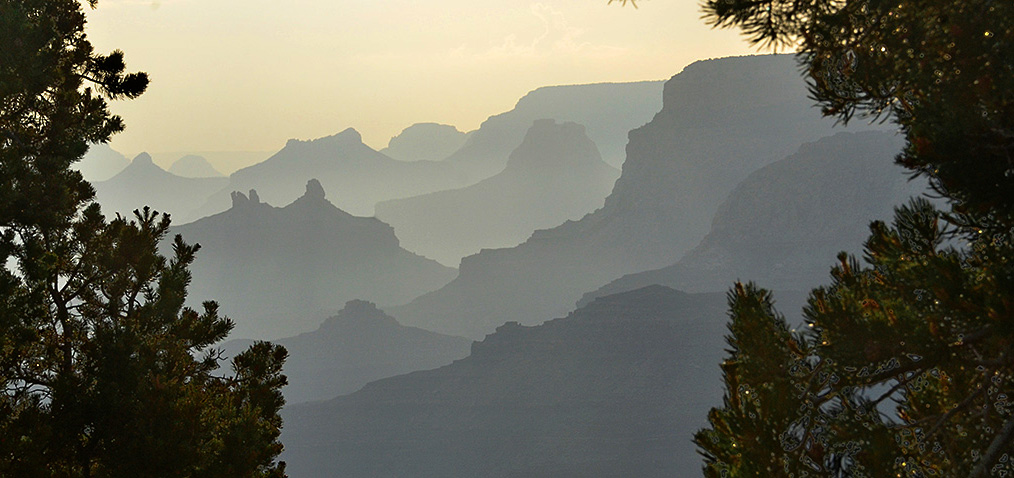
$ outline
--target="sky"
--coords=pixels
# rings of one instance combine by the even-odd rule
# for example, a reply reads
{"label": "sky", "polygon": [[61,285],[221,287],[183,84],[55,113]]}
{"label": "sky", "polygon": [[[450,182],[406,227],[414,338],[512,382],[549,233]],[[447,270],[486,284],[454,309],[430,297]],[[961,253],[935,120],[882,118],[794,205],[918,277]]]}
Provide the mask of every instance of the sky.
{"label": "sky", "polygon": [[181,0],[100,0],[96,9],[88,11],[88,36],[98,52],[123,49],[129,71],[146,71],[152,79],[147,92],[138,99],[112,102],[111,110],[125,119],[128,128],[112,140],[111,147],[129,156],[139,152],[276,151],[290,138],[311,139],[334,134],[350,126],[358,130],[366,143],[379,150],[406,126],[419,122],[448,123],[463,131],[474,130],[489,116],[509,110],[522,95],[540,86],[667,79],[698,59],[757,53],[735,30],[714,30],[702,20],[697,0],[641,0],[636,7],[599,0]]}

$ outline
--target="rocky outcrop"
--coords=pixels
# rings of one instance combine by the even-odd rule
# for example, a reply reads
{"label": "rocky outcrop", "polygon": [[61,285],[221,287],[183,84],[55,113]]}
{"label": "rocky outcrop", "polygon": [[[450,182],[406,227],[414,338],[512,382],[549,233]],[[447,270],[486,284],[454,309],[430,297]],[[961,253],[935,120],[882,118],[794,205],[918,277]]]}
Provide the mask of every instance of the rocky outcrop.
{"label": "rocky outcrop", "polygon": [[233,336],[248,338],[271,339],[311,330],[349,300],[358,298],[381,303],[397,303],[438,288],[454,277],[454,270],[400,248],[398,240],[390,226],[374,218],[356,217],[341,210],[329,202],[319,180],[309,180],[302,197],[285,207],[277,208],[259,200],[258,190],[249,196],[236,192],[232,193],[233,207],[227,211],[172,229],[168,237],[181,233],[186,241],[200,243],[202,248],[192,268],[191,302],[196,305],[202,300],[215,299],[220,303],[222,312],[234,319],[237,325]]}
{"label": "rocky outcrop", "polygon": [[377,205],[377,216],[394,227],[405,248],[455,267],[463,256],[474,254],[483,248],[510,247],[523,242],[534,230],[553,226],[570,219],[578,219],[600,207],[619,174],[617,170],[603,162],[594,143],[586,136],[584,127],[575,123],[557,123],[549,118],[533,122],[521,144],[512,153],[505,169],[497,175],[465,188],[438,192],[405,199],[382,202]]}
{"label": "rocky outcrop", "polygon": [[830,134],[834,121],[822,119],[809,98],[791,55],[768,55],[711,60],[694,63],[666,83],[663,108],[649,124],[631,131],[624,170],[602,208],[578,221],[569,221],[552,229],[536,231],[526,242],[512,249],[487,250],[461,260],[459,277],[440,290],[419,298],[406,306],[389,309],[405,323],[443,332],[479,337],[506,321],[520,316],[536,322],[565,313],[582,295],[628,273],[653,269],[673,263],[702,240],[709,230],[711,221],[721,202],[737,184],[754,171],[795,151],[801,144]]}
{"label": "rocky outcrop", "polygon": [[[284,370],[289,382],[283,391],[288,404],[327,399],[354,392],[369,382],[410,372],[437,368],[468,355],[471,341],[464,338],[444,335],[402,325],[368,301],[353,300],[346,303],[343,309],[323,322],[317,330],[273,341],[289,350]],[[227,356],[232,356],[250,346],[251,340],[235,340],[226,343],[223,348]]]}

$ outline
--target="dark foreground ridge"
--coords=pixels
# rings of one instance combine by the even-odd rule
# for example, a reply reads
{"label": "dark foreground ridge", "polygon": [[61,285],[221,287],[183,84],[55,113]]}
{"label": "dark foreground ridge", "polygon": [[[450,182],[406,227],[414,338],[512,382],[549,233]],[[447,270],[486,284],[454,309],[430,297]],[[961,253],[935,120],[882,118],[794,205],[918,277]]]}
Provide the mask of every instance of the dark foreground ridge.
{"label": "dark foreground ridge", "polygon": [[719,361],[723,355],[725,294],[686,294],[659,285],[601,298],[563,318],[530,327],[509,322],[473,346],[471,356],[439,369],[413,373],[372,383],[356,393],[329,401],[289,407],[283,437],[290,474],[305,478],[340,476],[349,478],[384,477],[522,476],[529,477],[663,477],[698,476],[700,464],[690,441],[691,433],[704,424],[707,410],[721,398]]}

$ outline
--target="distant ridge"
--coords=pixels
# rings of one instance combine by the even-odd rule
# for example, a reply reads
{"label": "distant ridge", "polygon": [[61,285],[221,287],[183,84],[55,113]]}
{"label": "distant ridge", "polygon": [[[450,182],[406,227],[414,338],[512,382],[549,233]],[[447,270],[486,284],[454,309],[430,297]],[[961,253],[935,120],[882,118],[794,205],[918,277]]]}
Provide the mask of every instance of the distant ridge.
{"label": "distant ridge", "polygon": [[521,98],[513,110],[490,117],[475,131],[469,132],[465,144],[441,161],[398,161],[361,143],[360,134],[350,127],[334,135],[309,141],[290,140],[285,147],[263,162],[237,171],[231,176],[229,185],[188,216],[192,220],[228,209],[230,191],[257,189],[267,202],[280,202],[297,194],[306,178],[317,177],[327,186],[329,194],[338,206],[357,215],[371,216],[377,202],[467,186],[494,175],[503,170],[510,154],[521,142],[528,128],[534,120],[547,118],[584,124],[588,135],[598,146],[607,162],[617,166],[622,162],[628,132],[650,120],[661,104],[662,81],[559,86],[538,89]]}
{"label": "distant ridge", "polygon": [[505,169],[496,175],[471,186],[409,198],[382,202],[377,205],[377,217],[391,224],[406,248],[435,259],[447,265],[457,265],[463,256],[474,254],[483,248],[508,247],[522,243],[534,230],[553,226],[569,219],[578,219],[600,207],[620,172],[603,162],[594,143],[586,136],[584,126],[569,122],[558,124],[551,118],[534,121],[522,142],[511,154]]}
{"label": "distant ridge", "polygon": [[192,178],[179,176],[166,171],[155,164],[148,153],[141,153],[134,158],[128,166],[110,179],[93,183],[97,198],[105,215],[110,216],[119,213],[126,217],[133,217],[132,211],[147,206],[161,213],[169,213],[175,223],[179,223],[188,212],[202,203],[204,199],[225,185],[226,178]]}
{"label": "distant ridge", "polygon": [[451,165],[427,161],[404,162],[396,160],[374,150],[362,142],[361,135],[352,127],[333,135],[308,141],[290,139],[282,149],[263,162],[238,170],[229,177],[228,186],[211,197],[203,206],[190,214],[194,219],[227,209],[230,191],[256,189],[265,201],[277,203],[299,194],[307,178],[319,178],[329,189],[329,195],[341,209],[360,216],[372,216],[375,203],[381,200],[414,195],[441,189],[458,184],[451,172]]}
{"label": "distant ridge", "polygon": [[[289,353],[284,372],[290,382],[283,391],[288,405],[310,401],[328,399],[356,391],[368,382],[415,371],[437,368],[468,355],[471,341],[464,338],[444,335],[401,325],[370,302],[352,299],[335,315],[327,319],[314,331],[276,340],[273,343],[285,346]],[[253,342],[249,340],[234,340],[223,345],[227,356],[232,356],[248,347]]]}
{"label": "distant ridge", "polygon": [[252,189],[248,195],[234,191],[231,196],[233,205],[229,210],[185,225],[173,227],[169,236],[180,234],[188,241],[202,244],[198,259],[191,268],[193,276],[191,300],[195,305],[212,298],[219,302],[223,312],[236,321],[234,337],[272,339],[312,330],[325,317],[340,309],[348,300],[362,299],[380,303],[396,303],[440,287],[454,276],[455,270],[402,249],[392,227],[374,218],[357,217],[339,209],[326,199],[326,192],[318,180],[307,181],[303,195],[289,205],[279,208],[262,202],[258,191]]}
{"label": "distant ridge", "polygon": [[390,140],[388,147],[379,151],[392,158],[404,161],[437,161],[442,160],[456,151],[465,143],[468,135],[459,131],[453,126],[434,123],[416,123],[404,129],[401,133]]}
{"label": "distant ridge", "polygon": [[120,172],[130,164],[130,161],[122,154],[114,150],[106,143],[89,144],[89,150],[79,162],[73,164],[72,168],[78,170],[88,182],[93,182],[103,181],[109,179]]}
{"label": "distant ridge", "polygon": [[206,177],[223,177],[224,175],[212,166],[204,156],[194,155],[186,155],[175,161],[170,167],[168,171],[179,176],[199,178]]}

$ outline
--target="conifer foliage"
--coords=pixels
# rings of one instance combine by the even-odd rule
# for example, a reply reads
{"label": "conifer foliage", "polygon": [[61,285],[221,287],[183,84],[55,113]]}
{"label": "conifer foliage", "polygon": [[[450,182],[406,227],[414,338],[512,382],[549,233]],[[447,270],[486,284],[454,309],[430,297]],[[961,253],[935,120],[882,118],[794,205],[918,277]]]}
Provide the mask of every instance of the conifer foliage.
{"label": "conifer foliage", "polygon": [[215,302],[205,302],[201,312],[184,307],[190,275],[188,269],[199,247],[175,238],[172,258],[159,255],[158,244],[166,237],[170,218],[145,208],[130,219],[105,220],[93,200],[94,190],[70,165],[85,153],[88,143],[105,141],[124,127],[121,119],[108,113],[106,98],[136,98],[149,83],[144,73],[126,73],[122,52],[97,55],[84,36],[85,16],[78,0],[0,0],[0,178],[0,340],[0,477],[150,477],[183,476],[284,477],[284,464],[278,463],[282,375],[285,349],[260,342],[232,360],[232,373],[219,372],[220,358],[210,346],[222,340],[233,326],[231,320],[219,316]]}
{"label": "conifer foliage", "polygon": [[708,0],[705,13],[715,25],[740,27],[755,43],[798,46],[812,94],[828,114],[847,121],[855,114],[883,115],[899,125],[908,142],[897,160],[916,175],[926,176],[951,209],[944,212],[922,198],[896,209],[893,224],[873,222],[862,260],[840,254],[829,285],[812,291],[804,311],[805,325],[795,334],[774,309],[769,293],[753,285],[737,285],[730,297],[730,356],[722,366],[727,389],[725,404],[709,413],[710,426],[695,435],[707,476],[913,476],[1014,476],[1014,411],[1011,406],[1014,375],[1014,130],[1014,11],[1011,3],[988,0],[844,0]]}
{"label": "conifer foliage", "polygon": [[964,476],[977,469],[980,476],[1014,471],[1008,454],[1014,442],[1014,421],[1009,402],[1013,389],[1014,361],[1010,355],[1014,261],[1008,239],[984,233],[967,236],[972,242],[944,246],[950,235],[941,222],[943,214],[921,198],[897,210],[893,226],[875,222],[865,248],[865,267],[854,258],[842,255],[832,273],[832,284],[813,291],[804,310],[805,331],[789,334],[785,321],[770,308],[769,294],[752,286],[738,286],[731,298],[731,356],[723,365],[727,390],[726,404],[709,415],[711,426],[694,437],[706,459],[709,476],[887,476]]}

